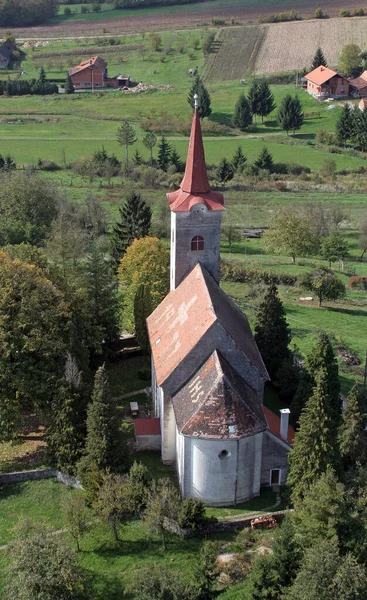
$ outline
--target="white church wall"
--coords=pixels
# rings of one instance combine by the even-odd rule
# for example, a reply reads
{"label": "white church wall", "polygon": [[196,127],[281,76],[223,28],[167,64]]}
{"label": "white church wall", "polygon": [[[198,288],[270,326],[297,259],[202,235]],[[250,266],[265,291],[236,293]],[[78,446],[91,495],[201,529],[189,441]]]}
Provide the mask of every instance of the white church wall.
{"label": "white church wall", "polygon": [[162,447],[162,462],[169,463],[176,461],[176,423],[173,406],[169,397],[165,393],[163,396],[163,407],[161,423]]}
{"label": "white church wall", "polygon": [[[179,284],[198,262],[202,263],[215,280],[219,283],[220,269],[220,241],[221,211],[208,211],[205,206],[200,204],[194,206],[192,210],[183,212],[171,213],[171,290],[178,286]],[[191,239],[196,236],[202,236],[204,239],[204,251],[191,251]]]}
{"label": "white church wall", "polygon": [[284,485],[286,480],[288,469],[288,455],[290,448],[290,446],[270,432],[266,431],[263,436],[262,456],[261,475],[261,487],[270,486],[270,474],[272,469],[281,469],[281,480],[279,484]]}
{"label": "white church wall", "polygon": [[240,438],[238,446],[238,471],[237,494],[237,502],[243,502],[255,496],[259,495],[260,491],[260,486],[262,455],[262,433],[250,437]]}

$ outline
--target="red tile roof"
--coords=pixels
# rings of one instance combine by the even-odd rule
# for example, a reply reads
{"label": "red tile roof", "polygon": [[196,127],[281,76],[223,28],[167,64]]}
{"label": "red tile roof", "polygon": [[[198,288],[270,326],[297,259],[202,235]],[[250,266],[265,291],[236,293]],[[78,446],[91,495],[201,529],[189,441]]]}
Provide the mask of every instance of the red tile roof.
{"label": "red tile roof", "polygon": [[367,81],[367,70],[363,71],[361,75],[359,76],[366,81]]}
{"label": "red tile roof", "polygon": [[[263,408],[268,425],[271,432],[276,436],[281,439],[280,436],[280,417],[274,413],[268,408],[264,406]],[[288,427],[288,443],[292,445],[294,440],[295,432],[292,426],[290,424]]]}
{"label": "red tile roof", "polygon": [[263,376],[268,379],[268,375],[250,328],[247,318],[228,296],[224,293],[202,265],[198,263],[175,290],[171,291],[152,314],[147,319],[148,330],[158,385],[162,385],[189,353],[198,343],[215,323],[219,321],[238,347],[256,367]]}
{"label": "red tile roof", "polygon": [[136,418],[134,422],[135,435],[161,435],[160,424],[160,418]]}
{"label": "red tile roof", "polygon": [[367,107],[367,98],[362,98],[359,103],[359,107],[361,110],[365,110]]}
{"label": "red tile roof", "polygon": [[188,211],[196,204],[204,204],[210,210],[224,210],[224,199],[222,194],[218,192],[212,192],[210,188],[207,176],[202,136],[199,114],[197,109],[195,109],[191,132],[185,171],[180,187],[177,191],[167,194],[171,210],[174,212],[183,211]]}
{"label": "red tile roof", "polygon": [[364,88],[367,87],[367,80],[361,77],[356,77],[358,78],[350,79],[349,81],[352,86],[359,90]]}
{"label": "red tile roof", "polygon": [[103,58],[99,57],[100,56],[96,56],[91,58],[80,62],[76,67],[70,69],[69,71],[69,75],[71,75],[75,74],[92,66],[96,66],[98,68],[102,69],[106,69],[106,63]]}
{"label": "red tile roof", "polygon": [[239,377],[219,352],[214,351],[183,388],[172,398],[178,428],[181,434],[203,438],[236,438],[253,435],[266,430],[267,425],[260,401],[256,392]]}
{"label": "red tile roof", "polygon": [[333,77],[339,74],[326,66],[320,66],[315,69],[306,75],[305,74],[305,79],[308,80],[317,85],[321,85],[325,83]]}

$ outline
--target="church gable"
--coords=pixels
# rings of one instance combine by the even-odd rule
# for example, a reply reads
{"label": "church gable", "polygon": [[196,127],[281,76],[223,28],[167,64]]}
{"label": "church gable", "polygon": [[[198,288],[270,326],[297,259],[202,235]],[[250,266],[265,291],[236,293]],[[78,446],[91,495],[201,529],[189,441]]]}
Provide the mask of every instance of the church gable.
{"label": "church gable", "polygon": [[214,351],[211,355],[183,388],[172,398],[178,430],[181,434],[203,438],[238,438],[264,432],[267,428],[266,420],[256,392],[241,379],[218,352]]}

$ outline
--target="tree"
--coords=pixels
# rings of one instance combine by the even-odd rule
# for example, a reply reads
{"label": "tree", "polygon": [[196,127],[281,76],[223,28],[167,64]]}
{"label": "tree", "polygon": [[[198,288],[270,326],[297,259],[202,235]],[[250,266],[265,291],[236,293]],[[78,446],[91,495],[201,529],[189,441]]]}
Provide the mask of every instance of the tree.
{"label": "tree", "polygon": [[207,117],[209,117],[212,111],[211,106],[211,100],[210,95],[200,76],[196,75],[189,93],[187,100],[191,107],[194,108],[195,104],[194,96],[197,94],[198,96],[198,111],[200,119]]}
{"label": "tree", "polygon": [[137,139],[135,131],[131,124],[126,120],[125,120],[118,129],[117,134],[117,140],[120,145],[125,146],[126,152],[126,166],[128,166],[128,161],[129,157],[128,152],[130,146],[136,143]]}
{"label": "tree", "polygon": [[331,408],[331,400],[328,390],[328,380],[326,370],[320,369],[315,376],[316,384],[312,395],[308,400],[299,420],[299,429],[296,433],[292,450],[289,454],[289,468],[287,483],[291,488],[293,501],[303,497],[309,488],[326,470],[328,466],[335,467],[338,463],[338,450],[335,443],[335,423],[333,423],[333,412]]}
{"label": "tree", "polygon": [[235,107],[235,111],[234,115],[233,120],[235,126],[242,131],[245,131],[252,122],[252,114],[250,104],[244,93],[241,93],[236,103]]}
{"label": "tree", "polygon": [[327,237],[323,240],[321,248],[322,256],[325,260],[329,261],[329,265],[331,268],[331,263],[340,260],[342,267],[342,271],[344,266],[344,260],[348,254],[349,250],[348,243],[338,230],[332,230]]}
{"label": "tree", "polygon": [[278,291],[275,284],[271,284],[268,289],[266,294],[258,309],[255,328],[255,339],[264,362],[271,378],[275,377],[276,373],[284,361],[290,357],[290,352],[288,347],[291,337],[290,329],[286,320],[285,311],[282,303],[278,295]]}
{"label": "tree", "polygon": [[338,365],[334,351],[328,335],[324,332],[320,332],[316,345],[307,356],[305,362],[301,375],[300,382],[294,399],[291,405],[291,414],[295,425],[300,415],[312,393],[316,384],[315,375],[320,369],[326,372],[327,379],[327,392],[330,399],[330,406],[332,417],[332,423],[329,425],[333,426],[335,437],[340,423],[341,410],[340,395],[340,386],[338,370]]}
{"label": "tree", "polygon": [[129,506],[134,515],[141,515],[141,514],[145,508],[149,487],[152,479],[146,467],[141,463],[134,462],[127,476],[128,492],[128,498]]}
{"label": "tree", "polygon": [[335,301],[344,297],[346,292],[344,283],[342,282],[334,272],[326,268],[322,268],[307,274],[300,279],[300,286],[304,289],[315,293],[318,299],[318,304],[321,308],[323,300],[328,300]]}
{"label": "tree", "polygon": [[128,194],[124,203],[119,209],[119,221],[117,221],[113,229],[113,254],[117,263],[125,253],[126,249],[133,243],[134,239],[139,239],[148,235],[150,230],[152,213],[150,208],[146,203],[139,192],[132,192]]}
{"label": "tree", "polygon": [[280,591],[280,587],[278,581],[278,576],[275,568],[275,564],[273,557],[265,555],[265,556],[258,557],[253,566],[250,573],[249,580],[250,596],[252,600],[278,600]]}
{"label": "tree", "polygon": [[200,548],[199,559],[195,571],[195,576],[200,592],[200,597],[207,600],[215,597],[216,595],[213,589],[213,585],[219,574],[219,570],[217,561],[218,557],[218,543],[214,541],[205,540]]}
{"label": "tree", "polygon": [[86,418],[86,395],[82,385],[82,375],[74,358],[68,352],[65,368],[64,377],[51,407],[51,423],[47,432],[47,446],[48,454],[52,463],[58,469],[74,476],[76,466],[82,455],[85,442],[86,430],[85,424]]}
{"label": "tree", "polygon": [[78,277],[82,270],[81,262],[85,254],[87,246],[87,237],[86,233],[81,227],[77,217],[77,212],[75,207],[66,202],[60,203],[58,214],[52,223],[50,231],[47,240],[47,254],[49,263],[53,269],[59,268],[64,278],[70,281]]}
{"label": "tree", "polygon": [[234,173],[234,169],[231,163],[225,158],[222,158],[217,168],[216,172],[218,180],[223,184],[232,179],[233,179]]}
{"label": "tree", "polygon": [[163,244],[158,238],[146,237],[139,240],[135,240],[132,245],[128,248],[124,257],[121,261],[118,271],[118,275],[122,291],[124,295],[123,300],[123,323],[128,331],[134,331],[134,301],[138,288],[142,285],[148,286],[150,290],[152,306],[153,311],[163,299],[168,291],[169,257],[167,250]]}
{"label": "tree", "polygon": [[361,258],[363,258],[365,253],[367,250],[367,219],[366,219],[361,223],[359,240],[359,246],[362,251]]}
{"label": "tree", "polygon": [[349,44],[344,46],[340,56],[339,61],[338,70],[347,77],[358,77],[361,72],[362,63],[361,50],[359,46],[355,44]]}
{"label": "tree", "polygon": [[351,138],[353,133],[353,117],[352,119],[353,114],[350,106],[347,102],[342,108],[340,115],[336,124],[336,134],[339,141],[345,145],[347,140]]}
{"label": "tree", "polygon": [[221,229],[221,233],[223,240],[224,238],[227,242],[229,247],[229,251],[231,252],[233,243],[235,242],[239,242],[241,239],[241,232],[238,228],[238,227],[232,224],[224,224]]}
{"label": "tree", "polygon": [[259,170],[266,170],[270,172],[272,171],[273,167],[273,159],[271,154],[265,146],[260,152],[260,153],[258,157],[254,162],[254,166]]}
{"label": "tree", "polygon": [[20,411],[28,407],[49,408],[57,392],[57,385],[62,376],[64,359],[67,347],[66,332],[70,315],[62,293],[48,280],[40,269],[32,265],[16,260],[12,261],[7,254],[0,252],[0,344],[1,350],[0,373],[0,438],[10,439],[14,434],[16,420]]}
{"label": "tree", "polygon": [[175,519],[177,517],[179,504],[179,495],[177,490],[168,479],[159,479],[157,483],[153,480],[148,494],[144,519],[149,529],[161,536],[163,549],[165,552],[167,548],[164,530],[164,522],[165,518]]}
{"label": "tree", "polygon": [[94,490],[90,485],[90,478],[93,482],[96,469],[103,471],[109,469],[114,473],[126,469],[128,461],[127,449],[121,434],[120,427],[121,419],[117,409],[116,401],[111,397],[105,366],[103,365],[96,372],[91,402],[88,407],[87,418],[87,436],[84,454],[78,465],[78,475],[82,483],[93,496]]}
{"label": "tree", "polygon": [[[185,498],[182,503],[179,510],[178,519],[178,523],[181,528],[195,530],[201,527],[205,522],[205,507],[204,503],[200,500],[193,498]],[[215,562],[217,557],[215,554]]]}
{"label": "tree", "polygon": [[260,108],[261,96],[260,87],[259,83],[255,80],[253,80],[250,86],[248,94],[248,100],[250,105],[250,109],[252,114],[255,118],[256,123],[256,115],[260,114],[259,112]]}
{"label": "tree", "polygon": [[350,392],[349,392],[343,414],[343,418],[339,433],[339,443],[341,455],[346,467],[354,465],[357,461],[362,464],[366,464],[367,452],[367,438],[365,429],[367,417],[361,400],[363,392],[356,383]]}
{"label": "tree", "polygon": [[152,303],[149,285],[140,285],[137,289],[134,301],[134,315],[135,331],[136,337],[140,346],[145,353],[149,353],[150,346],[146,321],[147,317],[152,313]]}
{"label": "tree", "polygon": [[128,487],[125,480],[120,475],[111,473],[107,471],[101,476],[101,484],[97,492],[94,507],[98,516],[105,522],[109,524],[113,533],[115,540],[119,542],[119,528],[123,520],[127,518],[128,514],[131,512],[128,500]]}
{"label": "tree", "polygon": [[280,127],[288,134],[291,129],[295,134],[295,130],[300,128],[302,125],[304,120],[304,116],[301,104],[297,96],[293,98],[288,93],[283,99],[279,109],[277,117]]}
{"label": "tree", "polygon": [[311,70],[313,70],[320,66],[324,66],[327,67],[327,63],[324,55],[321,48],[319,47],[318,47],[314,56],[313,61],[311,66]]}
{"label": "tree", "polygon": [[236,172],[241,173],[247,160],[247,159],[243,152],[241,144],[240,146],[239,144],[232,159],[232,164]]}
{"label": "tree", "polygon": [[2,171],[0,177],[0,244],[19,244],[23,242],[38,245],[42,243],[50,230],[51,224],[57,214],[57,210],[60,194],[54,185],[41,179],[38,174]]}
{"label": "tree", "polygon": [[293,265],[296,261],[296,255],[309,256],[315,253],[318,248],[318,238],[313,234],[308,217],[301,214],[290,208],[283,208],[274,213],[270,220],[269,228],[265,233],[263,237],[264,241],[264,247],[268,250],[278,253],[285,253],[291,256]]}
{"label": "tree", "polygon": [[80,540],[85,535],[89,528],[88,521],[88,511],[85,498],[85,493],[78,491],[70,496],[65,503],[64,507],[68,532],[75,539],[78,553],[80,550]]}
{"label": "tree", "polygon": [[38,79],[41,85],[44,85],[46,83],[47,77],[46,79],[46,74],[44,68],[41,66],[39,74],[39,79]]}
{"label": "tree", "polygon": [[259,93],[258,112],[257,114],[261,116],[262,122],[264,122],[264,117],[268,116],[276,108],[276,104],[274,98],[274,97],[267,82],[261,82],[259,85]]}
{"label": "tree", "polygon": [[153,149],[155,146],[157,142],[157,136],[152,132],[148,132],[145,136],[142,141],[144,145],[150,152],[150,161],[151,167],[153,164]]}
{"label": "tree", "polygon": [[71,94],[75,92],[75,89],[73,85],[72,80],[70,75],[67,75],[64,86],[65,94]]}
{"label": "tree", "polygon": [[204,600],[200,595],[200,591],[195,581],[188,581],[182,575],[182,571],[170,568],[163,564],[156,564],[156,565],[145,567],[135,571],[133,575],[133,581],[131,587],[128,591],[131,592],[135,600]]}
{"label": "tree", "polygon": [[167,171],[168,166],[170,161],[172,150],[170,144],[169,144],[164,136],[163,135],[159,144],[158,155],[157,161],[159,168],[163,170],[163,171]]}
{"label": "tree", "polygon": [[162,45],[162,39],[160,35],[155,32],[152,32],[149,37],[151,46],[155,51],[159,51]]}
{"label": "tree", "polygon": [[183,164],[180,156],[178,152],[175,147],[173,147],[171,152],[170,161],[171,165],[175,165],[173,166],[175,167],[177,172],[181,172],[182,170]]}
{"label": "tree", "polygon": [[67,546],[62,536],[56,535],[54,530],[40,521],[36,524],[21,519],[16,528],[14,541],[9,544],[8,553],[10,560],[10,565],[8,569],[5,595],[9,598],[20,600],[48,600],[52,599],[65,600],[80,600],[85,597],[84,592],[84,576],[76,560],[76,556]]}

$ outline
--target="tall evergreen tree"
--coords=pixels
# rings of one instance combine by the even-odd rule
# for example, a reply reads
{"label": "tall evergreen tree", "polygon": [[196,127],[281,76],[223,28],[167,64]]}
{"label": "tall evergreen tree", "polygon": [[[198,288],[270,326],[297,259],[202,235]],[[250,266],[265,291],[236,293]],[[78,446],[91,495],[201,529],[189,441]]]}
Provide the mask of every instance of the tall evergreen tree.
{"label": "tall evergreen tree", "polygon": [[301,103],[297,95],[292,100],[292,112],[291,127],[294,135],[296,130],[300,129],[304,121],[304,115]]}
{"label": "tall evergreen tree", "polygon": [[78,475],[82,483],[88,488],[91,475],[96,471],[103,471],[108,469],[114,472],[120,472],[127,469],[128,463],[128,456],[127,449],[120,430],[121,418],[117,410],[116,402],[111,395],[105,366],[103,365],[96,372],[91,402],[88,407],[86,444],[84,454],[78,465]]}
{"label": "tall evergreen tree", "polygon": [[350,106],[347,102],[343,107],[340,115],[336,124],[336,134],[339,141],[345,145],[348,139],[352,138],[353,132],[353,118],[352,116],[353,114]]}
{"label": "tall evergreen tree", "polygon": [[157,162],[160,169],[166,172],[171,158],[172,150],[171,146],[168,142],[164,136],[162,136],[159,145]]}
{"label": "tall evergreen tree", "polygon": [[152,213],[150,208],[141,196],[139,192],[130,192],[127,197],[122,207],[119,208],[119,219],[116,223],[113,229],[113,252],[114,258],[118,263],[127,249],[135,239],[139,239],[149,234]]}
{"label": "tall evergreen tree", "polygon": [[334,417],[329,389],[328,372],[324,369],[319,369],[316,375],[316,385],[311,396],[308,400],[299,420],[300,427],[296,434],[293,447],[289,455],[289,469],[287,483],[292,489],[292,500],[295,501],[303,497],[311,485],[330,467],[339,467],[338,445],[335,432]]}
{"label": "tall evergreen tree", "polygon": [[264,120],[264,117],[268,116],[276,107],[276,103],[275,102],[274,97],[267,82],[261,82],[259,85],[259,96],[258,113],[261,117],[263,124]]}
{"label": "tall evergreen tree", "polygon": [[241,93],[236,103],[235,107],[235,111],[233,121],[234,125],[242,131],[245,131],[252,122],[252,116],[251,107],[249,101],[243,93]]}
{"label": "tall evergreen tree", "polygon": [[143,351],[148,353],[150,347],[146,319],[152,312],[152,300],[149,286],[145,285],[140,285],[137,290],[134,301],[134,310],[135,332],[138,341]]}
{"label": "tall evergreen tree", "polygon": [[233,179],[234,173],[234,169],[232,164],[225,158],[222,158],[217,168],[216,174],[217,174],[218,179],[221,183],[225,183],[230,180]]}
{"label": "tall evergreen tree", "polygon": [[196,93],[198,96],[198,110],[200,118],[209,117],[212,111],[211,106],[211,100],[210,95],[200,76],[196,75],[189,93],[187,100],[191,107],[194,108],[195,102],[194,97]]}
{"label": "tall evergreen tree", "polygon": [[277,115],[277,119],[280,126],[285,132],[286,130],[287,135],[292,128],[293,112],[293,107],[292,96],[288,93],[283,99],[279,108],[278,114]]}
{"label": "tall evergreen tree", "polygon": [[104,256],[94,243],[92,244],[87,258],[86,269],[86,288],[88,299],[88,308],[90,316],[90,322],[96,337],[95,346],[101,353],[102,349],[102,343],[108,344],[116,339],[118,330],[117,323],[118,302],[117,293],[117,281],[110,266],[106,261]]}
{"label": "tall evergreen tree", "polygon": [[46,81],[46,73],[43,67],[41,67],[39,75],[39,79],[38,80],[39,82],[42,86],[45,85]]}
{"label": "tall evergreen tree", "polygon": [[318,47],[314,56],[311,67],[311,70],[313,70],[320,66],[327,66],[327,63],[324,55],[321,48],[319,47]]}
{"label": "tall evergreen tree", "polygon": [[232,164],[236,172],[241,172],[247,160],[247,159],[243,152],[241,144],[240,146],[239,144],[232,159]]}
{"label": "tall evergreen tree", "polygon": [[256,320],[255,333],[255,339],[264,362],[271,378],[273,378],[280,367],[283,361],[290,357],[290,352],[288,347],[291,337],[290,330],[286,319],[284,307],[278,295],[278,291],[275,284],[271,284],[259,307]]}
{"label": "tall evergreen tree", "polygon": [[182,170],[183,164],[180,156],[175,147],[173,147],[171,153],[170,159],[170,163],[176,167],[177,172],[181,172]]}
{"label": "tall evergreen tree", "polygon": [[265,146],[261,151],[257,159],[255,160],[254,165],[257,169],[262,170],[267,170],[271,172],[273,168],[273,159],[271,154]]}
{"label": "tall evergreen tree", "polygon": [[65,89],[65,94],[71,94],[75,92],[75,89],[73,85],[72,80],[70,75],[67,75],[65,82],[64,91]]}
{"label": "tall evergreen tree", "polygon": [[343,420],[339,432],[339,442],[341,454],[345,467],[354,465],[357,461],[363,465],[366,464],[367,454],[367,435],[365,431],[367,416],[364,410],[364,403],[362,402],[363,394],[358,385],[355,385],[349,393],[347,399],[345,408],[343,414]]}
{"label": "tall evergreen tree", "polygon": [[312,394],[315,386],[315,374],[321,369],[326,373],[327,381],[327,393],[329,398],[331,409],[330,415],[332,416],[333,421],[332,425],[335,433],[340,423],[341,413],[340,390],[340,385],[338,371],[338,365],[332,345],[328,336],[325,332],[320,332],[317,343],[306,358],[304,368],[301,374],[300,383],[294,399],[291,406],[291,412],[293,423],[296,424],[308,400]]}
{"label": "tall evergreen tree", "polygon": [[259,111],[260,110],[261,92],[259,83],[255,80],[251,83],[248,95],[248,99],[252,115],[255,117],[255,123],[256,121],[256,115],[260,114]]}
{"label": "tall evergreen tree", "polygon": [[118,129],[117,134],[117,141],[121,146],[125,146],[126,154],[126,164],[128,167],[129,155],[129,146],[134,144],[137,140],[136,134],[134,129],[130,123],[126,119]]}

